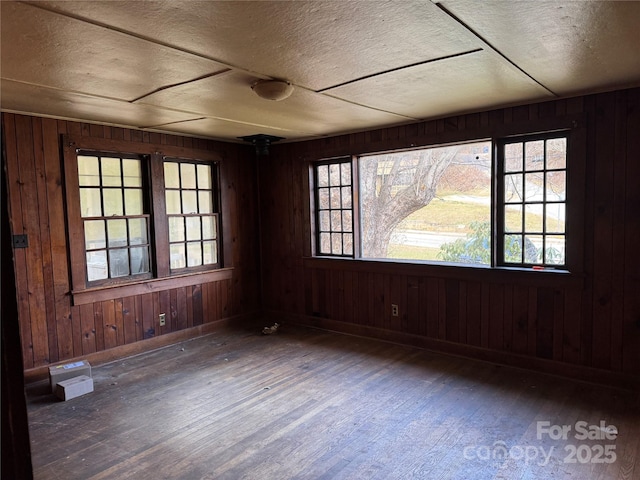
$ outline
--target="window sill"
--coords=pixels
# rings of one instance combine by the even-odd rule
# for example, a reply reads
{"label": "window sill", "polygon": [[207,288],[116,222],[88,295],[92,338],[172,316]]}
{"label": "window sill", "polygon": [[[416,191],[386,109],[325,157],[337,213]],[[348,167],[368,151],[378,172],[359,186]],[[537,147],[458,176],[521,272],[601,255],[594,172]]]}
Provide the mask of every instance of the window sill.
{"label": "window sill", "polygon": [[500,283],[511,283],[521,285],[559,287],[573,287],[582,288],[585,275],[564,270],[500,267],[493,267],[478,265],[456,264],[390,259],[359,259],[328,257],[305,257],[302,264],[306,268],[313,268],[329,270],[345,270],[357,272],[432,277],[470,281],[481,281]]}
{"label": "window sill", "polygon": [[212,271],[193,273],[149,280],[132,283],[101,287],[91,288],[84,290],[72,291],[71,294],[73,305],[82,305],[97,302],[162,291],[177,288],[185,287],[232,278],[233,268],[223,268]]}

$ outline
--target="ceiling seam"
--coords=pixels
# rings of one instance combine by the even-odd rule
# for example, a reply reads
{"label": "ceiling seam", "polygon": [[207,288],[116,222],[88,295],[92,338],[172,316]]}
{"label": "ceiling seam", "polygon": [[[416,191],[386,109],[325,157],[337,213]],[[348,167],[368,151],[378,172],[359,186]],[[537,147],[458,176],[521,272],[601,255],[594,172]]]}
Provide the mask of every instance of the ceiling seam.
{"label": "ceiling seam", "polygon": [[[285,128],[277,127],[256,123],[237,120],[227,118],[213,115],[200,115],[199,117],[180,120],[158,124],[143,126],[136,126],[140,129],[145,129],[158,128],[169,125],[185,123],[203,120],[217,120],[229,123],[239,124],[252,127],[263,128],[285,132],[301,132],[308,136],[318,137],[320,135],[309,132],[297,130],[293,130],[290,128]],[[177,110],[175,110],[181,112],[183,111]],[[184,113],[190,113],[185,111]],[[194,115],[198,115],[195,112]]]}
{"label": "ceiling seam", "polygon": [[3,80],[20,84],[39,88],[43,89],[56,91],[100,99],[124,103],[130,103],[130,101],[122,98],[114,97],[72,89],[59,87],[50,85],[46,85],[38,83],[30,82],[9,77],[0,77]]}
{"label": "ceiling seam", "polygon": [[392,115],[414,121],[420,120],[419,118],[387,110],[360,103],[342,98],[341,97],[324,92],[316,92],[323,95],[346,103],[368,109]]}
{"label": "ceiling seam", "polygon": [[158,124],[146,125],[140,125],[136,128],[142,129],[146,129],[159,128],[165,126],[183,123],[202,120],[208,118],[205,116],[195,118],[168,122]]}
{"label": "ceiling seam", "polygon": [[180,86],[199,81],[205,79],[225,74],[232,71],[231,67],[226,69],[219,71],[202,75],[195,78],[176,83],[163,86],[142,95],[129,101],[129,103],[134,103],[144,98],[152,95],[161,91]]}
{"label": "ceiling seam", "polygon": [[397,67],[383,71],[374,73],[331,86],[316,90],[317,93],[323,93],[327,91],[367,79],[372,78],[393,72],[440,61],[458,57],[480,52],[483,48],[478,48],[471,50],[462,52],[444,56],[426,60],[410,64]]}
{"label": "ceiling seam", "polygon": [[268,79],[273,78],[268,75],[246,69],[220,60],[210,56],[159,40],[144,36],[131,31],[68,12],[62,11],[46,5],[30,1],[17,1],[19,3],[75,20],[82,22],[141,40],[150,43],[194,56],[203,59],[215,62],[227,68],[248,74],[263,79]]}
{"label": "ceiling seam", "polygon": [[518,65],[497,48],[489,42],[481,35],[473,29],[449,10],[439,2],[434,4],[451,18],[482,42],[491,50],[531,80],[558,99],[560,96],[542,83]]}

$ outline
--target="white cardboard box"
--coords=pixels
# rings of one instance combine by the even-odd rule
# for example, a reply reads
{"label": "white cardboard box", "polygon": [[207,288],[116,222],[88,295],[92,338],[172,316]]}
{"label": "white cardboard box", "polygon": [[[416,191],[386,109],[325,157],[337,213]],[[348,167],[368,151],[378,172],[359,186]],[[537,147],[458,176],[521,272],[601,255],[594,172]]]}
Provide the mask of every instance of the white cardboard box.
{"label": "white cardboard box", "polygon": [[58,382],[56,386],[56,394],[58,398],[65,401],[94,391],[93,379],[85,375],[80,376]]}
{"label": "white cardboard box", "polygon": [[49,372],[50,384],[52,393],[56,394],[56,385],[61,381],[84,375],[91,377],[91,367],[88,361],[79,361],[72,363],[50,367],[49,368]]}

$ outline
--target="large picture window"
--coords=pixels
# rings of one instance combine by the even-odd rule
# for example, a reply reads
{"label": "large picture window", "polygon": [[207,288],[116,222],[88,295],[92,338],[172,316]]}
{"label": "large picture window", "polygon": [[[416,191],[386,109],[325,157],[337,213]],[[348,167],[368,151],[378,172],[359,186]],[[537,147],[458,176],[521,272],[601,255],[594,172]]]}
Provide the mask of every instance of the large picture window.
{"label": "large picture window", "polygon": [[489,264],[491,252],[488,243],[481,240],[480,245],[457,247],[469,236],[475,235],[491,218],[491,141],[364,156],[359,158],[359,174],[362,258],[389,258],[410,260],[449,261],[480,264]]}
{"label": "large picture window", "polygon": [[[514,137],[359,156],[352,159],[324,160],[314,165],[316,205],[316,255],[372,259],[391,259],[488,266],[551,268],[566,269],[567,236],[566,227],[568,132],[555,132],[550,134]],[[342,203],[338,194],[344,187],[339,183],[338,178],[349,178],[350,203]],[[344,248],[345,218],[350,220],[348,229],[349,248]]]}

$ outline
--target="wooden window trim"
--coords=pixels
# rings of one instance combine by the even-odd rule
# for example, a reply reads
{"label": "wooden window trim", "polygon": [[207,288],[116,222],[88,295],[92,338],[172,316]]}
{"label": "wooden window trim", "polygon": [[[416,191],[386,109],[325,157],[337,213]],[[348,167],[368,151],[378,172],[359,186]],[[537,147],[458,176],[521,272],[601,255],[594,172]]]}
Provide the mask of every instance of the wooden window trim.
{"label": "wooden window trim", "polygon": [[[87,287],[86,264],[83,233],[76,223],[81,217],[79,197],[79,185],[77,161],[77,151],[82,150],[90,150],[121,155],[149,156],[148,174],[151,178],[149,195],[152,203],[152,222],[151,229],[155,239],[164,239],[168,234],[167,222],[159,221],[155,218],[166,218],[166,210],[164,196],[164,184],[163,161],[165,157],[196,160],[218,165],[217,183],[218,196],[220,196],[223,173],[223,157],[217,152],[149,143],[132,142],[71,135],[62,135],[62,148],[64,166],[68,240],[70,253],[71,293],[75,304],[82,304],[89,298],[103,298],[95,293],[100,290],[107,292],[124,292],[108,298],[117,298],[138,292],[147,292],[164,288],[159,280],[167,279],[170,285],[179,285],[186,280],[175,281],[179,278],[199,277],[188,281],[188,285],[207,282],[209,277],[215,278],[217,273],[228,269],[220,268],[189,272],[180,272],[172,275],[169,269],[169,249],[162,246],[162,241],[152,249],[151,260],[155,277],[143,280],[133,280],[129,277],[94,287]],[[223,236],[224,226],[228,220],[220,208],[220,230],[219,235]],[[219,253],[220,267],[231,266],[221,248]],[[144,289],[147,284],[155,286]],[[222,237],[220,244],[226,241]],[[108,296],[113,294],[104,293]]]}
{"label": "wooden window trim", "polygon": [[332,271],[346,271],[376,274],[401,275],[450,279],[465,281],[517,284],[518,285],[556,287],[575,287],[582,290],[585,280],[585,275],[561,270],[537,270],[518,268],[482,266],[462,264],[429,263],[422,261],[417,261],[389,259],[347,259],[340,257],[303,257],[302,261],[304,269],[314,269]]}
{"label": "wooden window trim", "polygon": [[[387,143],[385,149],[364,148],[351,152],[347,146],[325,151],[323,156],[310,155],[305,157],[309,174],[309,194],[306,201],[312,225],[309,230],[311,238],[311,256],[307,255],[303,258],[305,266],[320,268],[347,262],[365,265],[364,271],[381,271],[376,267],[371,268],[371,264],[379,264],[383,272],[390,270],[412,274],[443,276],[454,278],[476,278],[475,274],[467,275],[467,271],[475,269],[482,275],[491,272],[498,279],[511,278],[515,275],[518,279],[531,278],[537,275],[541,282],[550,281],[554,284],[578,283],[582,286],[584,274],[584,234],[585,224],[584,213],[586,198],[587,126],[588,117],[584,114],[569,114],[558,117],[545,118],[535,121],[514,121],[494,127],[487,126],[461,131],[448,131],[426,135],[410,144],[403,139]],[[565,227],[567,242],[565,270],[557,269],[533,270],[529,268],[501,266],[495,262],[495,250],[491,253],[493,266],[488,267],[459,264],[443,264],[410,260],[382,259],[362,259],[359,252],[360,239],[354,240],[354,258],[319,255],[316,250],[315,211],[315,164],[324,160],[351,157],[353,166],[357,167],[357,158],[362,155],[393,151],[433,147],[439,145],[470,142],[479,139],[491,139],[495,146],[497,140],[512,137],[520,137],[565,131],[570,138],[567,154],[567,189],[570,193],[571,199],[565,203],[567,223]],[[353,170],[354,233],[360,234],[359,222],[359,172]],[[492,201],[492,227],[495,228],[496,203]],[[494,191],[498,175],[493,172]]]}
{"label": "wooden window trim", "polygon": [[157,278],[148,280],[141,282],[134,282],[125,284],[91,288],[71,292],[73,305],[77,305],[90,304],[96,302],[121,298],[163,291],[171,289],[186,287],[229,279],[233,277],[233,268],[231,267],[202,272],[180,275],[176,275],[166,278]]}

